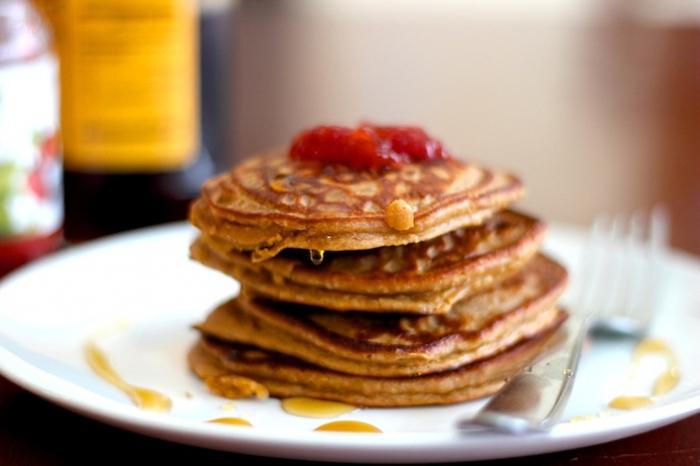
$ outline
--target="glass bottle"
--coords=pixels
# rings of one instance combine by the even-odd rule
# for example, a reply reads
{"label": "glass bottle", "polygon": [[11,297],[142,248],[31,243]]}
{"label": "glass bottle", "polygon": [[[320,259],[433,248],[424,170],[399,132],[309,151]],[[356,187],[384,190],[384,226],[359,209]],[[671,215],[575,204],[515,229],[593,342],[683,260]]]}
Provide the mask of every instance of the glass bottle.
{"label": "glass bottle", "polygon": [[61,227],[63,216],[61,193],[61,167],[58,138],[58,92],[56,59],[50,46],[48,28],[28,0],[0,0],[0,275],[34,258],[57,248],[62,242]]}
{"label": "glass bottle", "polygon": [[197,195],[203,181],[214,173],[212,159],[200,143],[199,124],[197,7],[195,0],[64,0],[51,12],[56,26],[61,70],[61,119],[64,155],[65,231],[67,239],[79,241],[119,231],[185,218],[189,202]]}

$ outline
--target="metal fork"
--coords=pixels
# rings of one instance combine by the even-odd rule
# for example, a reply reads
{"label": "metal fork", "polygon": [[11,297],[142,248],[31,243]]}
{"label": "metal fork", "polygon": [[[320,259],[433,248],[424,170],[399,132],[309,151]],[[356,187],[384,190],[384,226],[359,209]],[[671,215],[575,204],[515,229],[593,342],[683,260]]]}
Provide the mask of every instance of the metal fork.
{"label": "metal fork", "polygon": [[598,218],[594,223],[589,238],[588,254],[584,253],[581,259],[581,284],[578,301],[581,311],[592,316],[592,331],[600,333],[640,338],[646,335],[657,301],[662,256],[668,240],[668,217],[665,208],[657,207],[648,214],[638,212],[630,216],[618,215],[611,218],[606,216]]}
{"label": "metal fork", "polygon": [[668,221],[665,209],[659,207],[646,214],[639,212],[632,215],[601,216],[594,222],[582,253],[577,280],[580,284],[576,308],[566,324],[566,338],[560,347],[544,356],[525,371],[512,379],[485,406],[473,419],[466,421],[463,425],[477,424],[512,433],[548,430],[558,422],[573,385],[582,347],[587,336],[601,334],[639,338],[646,334],[656,305],[661,257],[668,238]]}

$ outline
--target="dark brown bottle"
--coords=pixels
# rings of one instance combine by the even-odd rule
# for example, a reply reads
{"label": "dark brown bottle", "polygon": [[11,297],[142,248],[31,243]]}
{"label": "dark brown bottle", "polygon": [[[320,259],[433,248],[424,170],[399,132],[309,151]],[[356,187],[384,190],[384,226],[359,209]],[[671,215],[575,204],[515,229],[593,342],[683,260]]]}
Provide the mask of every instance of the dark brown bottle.
{"label": "dark brown bottle", "polygon": [[64,229],[65,237],[70,241],[83,241],[113,233],[145,226],[185,219],[190,201],[198,195],[202,182],[214,173],[213,163],[208,153],[202,151],[198,156],[195,164],[180,171],[151,173],[93,173],[64,169],[65,224]]}

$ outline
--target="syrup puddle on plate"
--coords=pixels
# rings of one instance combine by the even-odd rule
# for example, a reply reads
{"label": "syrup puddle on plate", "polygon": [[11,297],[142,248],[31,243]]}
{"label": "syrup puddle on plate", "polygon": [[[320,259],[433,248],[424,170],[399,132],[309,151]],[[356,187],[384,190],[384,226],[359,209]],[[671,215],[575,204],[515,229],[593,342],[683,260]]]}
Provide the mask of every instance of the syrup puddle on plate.
{"label": "syrup puddle on plate", "polygon": [[371,424],[359,421],[347,420],[342,420],[340,421],[335,421],[324,424],[313,430],[317,431],[338,432],[367,433],[382,433],[382,431],[377,427]]}
{"label": "syrup puddle on plate", "polygon": [[113,368],[104,352],[93,342],[89,342],[85,344],[84,350],[87,361],[91,369],[100,377],[127,395],[137,407],[149,411],[166,412],[171,410],[172,406],[171,400],[166,396],[153,390],[132,385],[125,381]]}
{"label": "syrup puddle on plate", "polygon": [[252,424],[248,421],[244,419],[235,417],[220,417],[222,418],[217,418],[207,421],[209,423],[221,424],[233,426],[252,427]]}
{"label": "syrup puddle on plate", "polygon": [[640,396],[631,395],[627,396],[619,396],[610,401],[608,405],[611,408],[621,410],[631,410],[649,407],[654,404],[654,398],[647,396]]}
{"label": "syrup puddle on plate", "polygon": [[662,340],[653,338],[642,340],[635,350],[634,357],[635,364],[639,364],[646,356],[660,356],[664,358],[666,362],[666,369],[655,380],[652,392],[654,396],[660,396],[665,394],[672,390],[678,385],[681,375],[677,356],[666,342]]}
{"label": "syrup puddle on plate", "polygon": [[302,397],[285,398],[281,402],[281,406],[284,411],[290,414],[303,417],[322,418],[327,418],[336,417],[354,411],[358,407],[343,403],[310,398]]}
{"label": "syrup puddle on plate", "polygon": [[224,411],[232,411],[236,409],[236,404],[233,402],[226,402],[220,406],[220,409]]}
{"label": "syrup puddle on plate", "polygon": [[611,400],[608,405],[611,408],[619,410],[630,410],[646,408],[655,404],[656,397],[664,395],[674,389],[680,381],[681,373],[677,356],[666,342],[657,338],[648,338],[641,341],[634,349],[632,371],[633,374],[637,372],[645,358],[656,356],[663,358],[665,363],[665,368],[661,374],[655,378],[651,392],[651,395],[624,395],[618,396]]}
{"label": "syrup puddle on plate", "polygon": [[597,420],[604,417],[610,416],[610,412],[606,411],[602,411],[598,413],[593,415],[586,415],[576,416],[572,417],[569,421],[571,423],[578,423],[590,421]]}

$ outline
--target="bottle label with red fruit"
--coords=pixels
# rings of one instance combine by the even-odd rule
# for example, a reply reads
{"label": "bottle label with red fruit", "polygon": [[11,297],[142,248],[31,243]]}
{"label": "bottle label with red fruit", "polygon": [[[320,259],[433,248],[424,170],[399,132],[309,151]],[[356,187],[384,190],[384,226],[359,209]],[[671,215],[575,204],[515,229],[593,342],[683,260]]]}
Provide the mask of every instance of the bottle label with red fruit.
{"label": "bottle label with red fruit", "polygon": [[0,242],[10,240],[49,235],[57,231],[61,226],[63,217],[61,183],[61,168],[58,143],[58,96],[56,60],[50,52],[17,60],[0,62]]}

